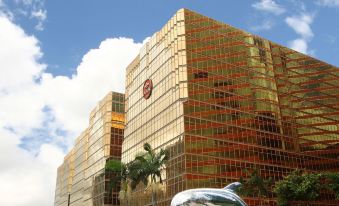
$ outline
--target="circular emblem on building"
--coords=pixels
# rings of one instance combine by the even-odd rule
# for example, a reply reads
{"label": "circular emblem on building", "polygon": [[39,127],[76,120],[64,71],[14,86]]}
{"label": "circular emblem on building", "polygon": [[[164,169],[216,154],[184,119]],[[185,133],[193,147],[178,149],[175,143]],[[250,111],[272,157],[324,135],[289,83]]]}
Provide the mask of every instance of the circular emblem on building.
{"label": "circular emblem on building", "polygon": [[151,96],[153,88],[153,85],[152,80],[148,79],[144,82],[143,91],[143,95],[145,99],[147,99]]}

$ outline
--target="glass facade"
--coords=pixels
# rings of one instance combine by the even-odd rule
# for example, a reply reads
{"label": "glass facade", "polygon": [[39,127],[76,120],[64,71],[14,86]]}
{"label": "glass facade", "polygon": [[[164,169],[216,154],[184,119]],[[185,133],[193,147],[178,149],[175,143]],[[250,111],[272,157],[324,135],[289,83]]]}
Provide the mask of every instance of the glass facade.
{"label": "glass facade", "polygon": [[[171,165],[167,166],[170,170],[170,176],[164,172],[163,176],[167,179],[167,183],[158,189],[158,200],[164,204],[169,205],[171,198],[175,193],[184,189],[184,183],[181,169],[184,169],[184,155],[183,151],[184,135],[184,107],[183,102],[187,100],[187,72],[186,61],[184,11],[181,10],[158,32],[152,36],[149,42],[144,45],[136,59],[128,66],[126,76],[126,125],[123,146],[122,160],[126,162],[133,160],[136,154],[143,150],[143,145],[146,141],[151,144],[153,148],[158,149],[171,147]],[[144,188],[140,185],[137,189],[138,192],[134,193],[131,205],[144,205],[150,202],[151,197],[149,191],[144,192]],[[151,78],[153,86],[152,94],[148,99],[144,98],[143,93],[144,82]]]}
{"label": "glass facade", "polygon": [[[220,188],[247,175],[246,170],[258,169],[263,177],[278,180],[297,168],[312,172],[321,171],[339,171],[339,72],[338,68],[274,43],[262,38],[185,9],[180,9],[159,32],[155,33],[143,47],[133,62],[128,66],[126,75],[126,123],[122,153],[122,161],[127,162],[132,160],[138,152],[142,151],[142,145],[146,142],[150,143],[155,149],[166,148],[170,151],[170,159],[163,174],[164,183],[158,190],[158,205],[169,205],[171,198],[177,193],[186,189],[206,187]],[[146,205],[151,203],[151,195],[140,184],[133,196],[132,205]],[[143,85],[148,78],[154,83],[151,96],[146,100],[143,96]],[[330,194],[326,194],[324,201],[335,199]],[[257,205],[256,198],[249,199],[250,205]]]}
{"label": "glass facade", "polygon": [[104,173],[105,162],[110,159],[121,159],[121,147],[123,139],[124,127],[124,95],[119,93],[110,92],[97,106],[90,114],[89,127],[76,139],[74,148],[71,151],[65,158],[64,163],[58,168],[56,189],[55,198],[55,206],[109,206],[119,205],[118,194],[118,187],[111,195],[108,191],[109,187],[108,177]]}

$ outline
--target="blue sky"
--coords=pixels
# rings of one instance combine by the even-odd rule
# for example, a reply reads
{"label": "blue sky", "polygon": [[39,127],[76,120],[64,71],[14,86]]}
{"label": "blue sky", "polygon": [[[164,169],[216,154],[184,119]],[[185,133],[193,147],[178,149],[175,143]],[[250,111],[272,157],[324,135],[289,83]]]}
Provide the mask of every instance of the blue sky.
{"label": "blue sky", "polygon": [[[212,0],[98,0],[94,1],[72,0],[0,0],[0,148],[1,152],[0,161],[0,205],[13,206],[40,206],[53,205],[56,169],[61,163],[65,154],[72,146],[75,138],[86,128],[90,111],[109,90],[124,92],[125,67],[137,54],[145,39],[161,28],[178,9],[187,8],[205,15],[305,53],[337,66],[339,65],[339,0],[244,0],[240,1]],[[20,183],[20,191],[16,188]]]}
{"label": "blue sky", "polygon": [[[335,54],[338,53],[339,43],[338,37],[339,25],[335,20],[339,18],[339,6],[335,7],[337,1],[301,1],[294,0],[276,1],[278,5],[287,10],[279,16],[263,10],[254,9],[253,5],[257,1],[251,0],[236,1],[204,0],[166,0],[160,1],[150,0],[140,1],[136,0],[112,1],[108,0],[92,1],[79,1],[60,0],[56,1],[45,1],[44,8],[47,12],[47,18],[44,22],[44,31],[35,30],[36,21],[19,14],[16,21],[27,33],[35,35],[41,43],[41,47],[44,54],[43,61],[50,65],[47,70],[55,74],[71,75],[83,56],[89,49],[97,47],[102,40],[111,37],[129,37],[139,42],[156,31],[180,8],[188,8],[218,20],[259,35],[283,45],[288,46],[288,42],[299,37],[284,21],[289,16],[297,16],[303,13],[314,16],[310,26],[315,36],[308,43],[313,55],[325,61],[335,65],[339,65],[339,61]],[[11,9],[19,6],[13,1],[10,5]]]}

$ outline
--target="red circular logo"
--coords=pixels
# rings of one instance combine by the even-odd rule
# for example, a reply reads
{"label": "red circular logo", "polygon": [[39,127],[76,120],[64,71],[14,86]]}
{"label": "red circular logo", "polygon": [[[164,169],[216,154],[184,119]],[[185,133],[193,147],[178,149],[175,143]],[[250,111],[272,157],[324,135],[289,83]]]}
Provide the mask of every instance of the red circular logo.
{"label": "red circular logo", "polygon": [[148,79],[144,82],[143,91],[143,95],[145,99],[147,99],[151,96],[152,92],[153,86],[152,80]]}

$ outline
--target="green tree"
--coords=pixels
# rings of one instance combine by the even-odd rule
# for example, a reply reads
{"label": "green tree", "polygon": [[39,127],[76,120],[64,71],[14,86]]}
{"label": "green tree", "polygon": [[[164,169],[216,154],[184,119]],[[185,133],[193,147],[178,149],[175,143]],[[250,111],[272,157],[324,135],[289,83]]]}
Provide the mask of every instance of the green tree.
{"label": "green tree", "polygon": [[119,199],[122,200],[126,200],[127,206],[129,202],[128,200],[130,195],[129,182],[130,175],[129,172],[129,164],[122,163],[121,161],[117,160],[110,160],[106,163],[105,167],[106,173],[111,176],[110,181],[110,192],[111,194],[113,188],[118,188],[118,187],[120,183],[121,189],[119,192]]}
{"label": "green tree", "polygon": [[320,182],[321,178],[324,175],[320,173],[316,174],[310,173],[311,174],[304,173],[299,170],[294,171],[283,179],[275,184],[274,192],[277,194],[277,200],[278,206],[287,206],[289,201],[310,201],[314,200],[318,198],[323,187]]}
{"label": "green tree", "polygon": [[334,193],[336,199],[339,200],[339,173],[337,172],[328,172],[324,174],[326,181],[325,179],[326,184],[324,184],[326,189]]}
{"label": "green tree", "polygon": [[274,192],[276,193],[278,206],[285,206],[289,205],[289,201],[312,201],[321,198],[322,191],[323,192],[334,195],[336,199],[339,199],[339,172],[329,172],[307,173],[303,172],[299,170],[296,170],[275,184]]}
{"label": "green tree", "polygon": [[145,153],[136,156],[135,159],[131,165],[130,170],[133,174],[131,180],[131,185],[133,190],[141,181],[147,187],[150,179],[150,185],[152,189],[152,205],[155,206],[157,203],[157,198],[155,189],[155,185],[158,178],[161,185],[162,183],[161,172],[165,164],[169,160],[169,155],[168,150],[161,149],[159,153],[157,153],[154,151],[149,143],[145,143],[143,146]]}

